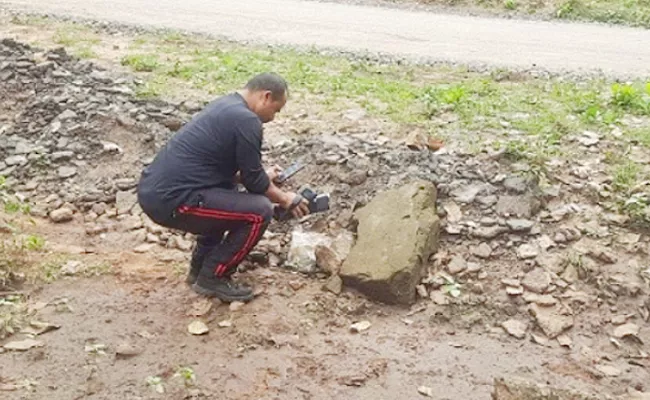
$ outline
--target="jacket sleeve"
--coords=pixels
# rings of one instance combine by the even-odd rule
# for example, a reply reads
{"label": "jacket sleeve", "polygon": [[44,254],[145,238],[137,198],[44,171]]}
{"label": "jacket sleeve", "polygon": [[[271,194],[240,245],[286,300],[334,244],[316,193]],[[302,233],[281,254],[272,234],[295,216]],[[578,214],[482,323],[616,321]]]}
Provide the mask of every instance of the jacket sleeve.
{"label": "jacket sleeve", "polygon": [[261,154],[262,142],[262,126],[260,121],[256,118],[250,118],[237,122],[236,127],[236,158],[237,166],[241,174],[241,182],[250,193],[263,194],[269,189],[270,181],[262,165],[262,158]]}

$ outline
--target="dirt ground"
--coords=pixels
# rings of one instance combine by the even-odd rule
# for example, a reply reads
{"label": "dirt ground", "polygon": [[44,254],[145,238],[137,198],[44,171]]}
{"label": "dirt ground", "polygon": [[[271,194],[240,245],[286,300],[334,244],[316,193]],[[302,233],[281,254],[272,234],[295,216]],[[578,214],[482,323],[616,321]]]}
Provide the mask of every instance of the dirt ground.
{"label": "dirt ground", "polygon": [[[417,398],[419,386],[431,387],[436,399],[489,399],[494,378],[513,375],[564,387],[573,387],[585,390],[599,382],[578,366],[565,349],[541,347],[531,342],[522,342],[499,333],[477,334],[458,326],[460,314],[430,303],[419,304],[410,309],[373,304],[352,293],[345,293],[340,297],[321,291],[322,282],[282,270],[259,268],[243,275],[262,293],[252,302],[235,311],[212,301],[211,310],[199,317],[191,316],[205,311],[205,300],[193,294],[163,259],[175,256],[159,253],[157,258],[112,249],[96,249],[95,257],[112,260],[112,275],[95,278],[66,278],[38,288],[29,296],[29,304],[39,309],[36,319],[62,326],[40,337],[46,346],[19,353],[1,354],[0,375],[4,382],[33,383],[22,389],[2,393],[6,399],[100,399],[199,398],[222,399],[314,399],[351,398],[360,399]],[[180,367],[193,368],[197,382],[188,388],[174,375]],[[211,331],[202,337],[188,334],[187,326],[196,319],[206,322]],[[165,394],[158,394],[146,382],[151,375],[164,378]],[[373,325],[363,333],[351,333],[351,323],[368,320]],[[85,351],[86,345],[106,345],[105,355]],[[646,378],[636,372],[630,382],[642,385]],[[63,251],[71,242],[64,240],[59,247],[55,238],[52,247]],[[85,255],[69,255],[74,259],[84,260]],[[222,321],[230,321],[231,326],[220,328]]]}

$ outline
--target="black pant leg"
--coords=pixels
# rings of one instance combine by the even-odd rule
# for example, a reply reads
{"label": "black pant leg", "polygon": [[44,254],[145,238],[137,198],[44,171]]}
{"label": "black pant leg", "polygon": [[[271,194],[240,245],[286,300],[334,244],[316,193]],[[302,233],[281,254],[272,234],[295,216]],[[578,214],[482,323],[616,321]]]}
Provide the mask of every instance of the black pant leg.
{"label": "black pant leg", "polygon": [[228,235],[222,243],[218,244],[206,255],[201,273],[221,276],[228,275],[235,271],[238,265],[259,241],[270,223],[273,213],[273,208],[269,199],[262,195],[235,192],[227,189],[214,188],[198,192],[196,204],[181,206],[177,211],[176,219],[182,224],[186,226],[185,230],[202,235],[214,236],[218,232],[229,231]]}

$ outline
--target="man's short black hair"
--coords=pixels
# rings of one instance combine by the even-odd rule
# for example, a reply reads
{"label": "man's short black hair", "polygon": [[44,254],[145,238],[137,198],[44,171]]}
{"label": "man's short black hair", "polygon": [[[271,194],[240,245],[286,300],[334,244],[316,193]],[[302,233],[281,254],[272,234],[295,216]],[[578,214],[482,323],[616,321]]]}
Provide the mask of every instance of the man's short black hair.
{"label": "man's short black hair", "polygon": [[278,75],[274,73],[263,73],[254,77],[246,84],[245,89],[252,91],[270,91],[274,100],[281,100],[288,91],[288,86],[286,81]]}

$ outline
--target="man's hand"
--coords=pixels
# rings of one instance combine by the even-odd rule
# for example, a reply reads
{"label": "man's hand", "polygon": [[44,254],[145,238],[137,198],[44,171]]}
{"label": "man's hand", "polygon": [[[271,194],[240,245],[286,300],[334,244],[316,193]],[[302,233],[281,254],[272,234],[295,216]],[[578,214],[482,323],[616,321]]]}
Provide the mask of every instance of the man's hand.
{"label": "man's hand", "polygon": [[[297,218],[301,218],[309,214],[308,201],[302,197],[300,204],[291,210],[293,217]],[[290,192],[286,192],[283,197],[282,201],[279,204],[283,209],[288,210],[291,206],[291,205],[294,200],[298,194]]]}
{"label": "man's hand", "polygon": [[283,171],[281,167],[277,165],[275,165],[265,171],[271,182],[274,182],[281,173]]}

